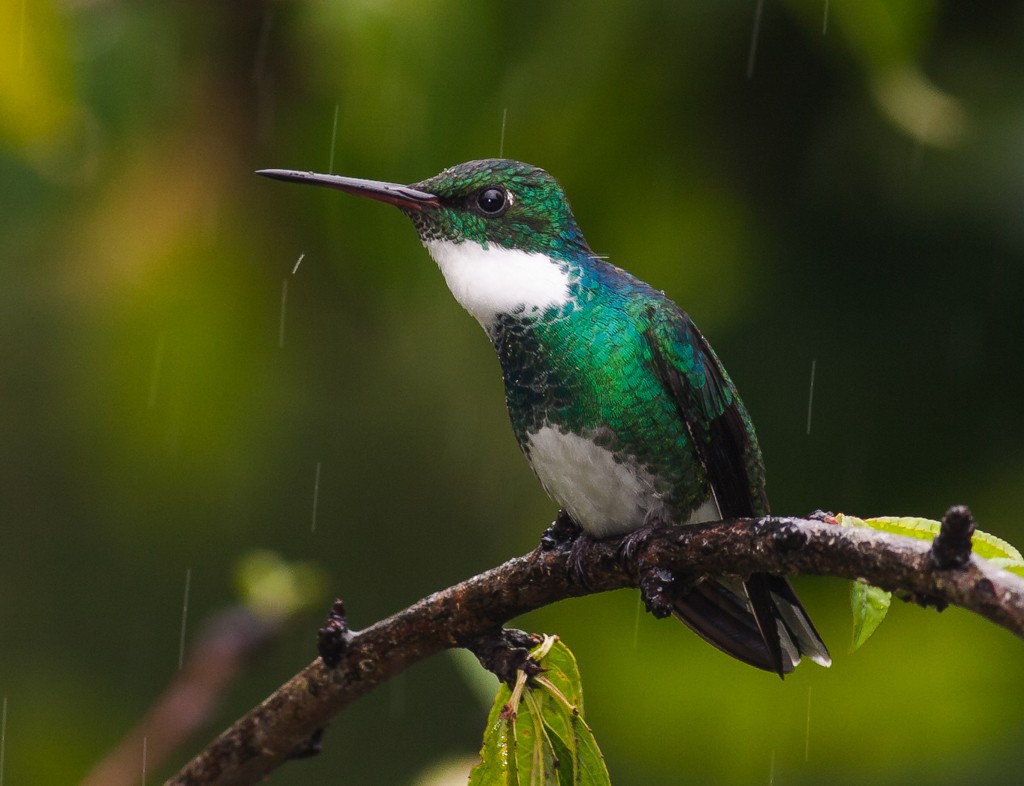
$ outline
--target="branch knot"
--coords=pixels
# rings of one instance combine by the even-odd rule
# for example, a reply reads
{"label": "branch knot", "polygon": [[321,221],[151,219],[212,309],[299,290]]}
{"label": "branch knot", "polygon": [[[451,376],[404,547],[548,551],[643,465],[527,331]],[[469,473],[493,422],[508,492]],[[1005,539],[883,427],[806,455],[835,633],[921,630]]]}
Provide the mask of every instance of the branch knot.
{"label": "branch knot", "polygon": [[766,524],[771,523],[776,526],[771,536],[772,542],[781,553],[786,554],[798,551],[804,548],[808,542],[808,534],[802,530],[790,519],[766,519]]}
{"label": "branch knot", "polygon": [[969,562],[972,549],[972,538],[976,525],[970,510],[966,506],[958,505],[949,508],[943,517],[940,530],[933,541],[930,556],[932,566],[938,569],[951,569],[962,568]]}
{"label": "branch knot", "polygon": [[352,633],[348,627],[346,617],[344,601],[336,598],[329,615],[323,627],[318,630],[318,652],[325,665],[329,668],[337,667],[352,638]]}

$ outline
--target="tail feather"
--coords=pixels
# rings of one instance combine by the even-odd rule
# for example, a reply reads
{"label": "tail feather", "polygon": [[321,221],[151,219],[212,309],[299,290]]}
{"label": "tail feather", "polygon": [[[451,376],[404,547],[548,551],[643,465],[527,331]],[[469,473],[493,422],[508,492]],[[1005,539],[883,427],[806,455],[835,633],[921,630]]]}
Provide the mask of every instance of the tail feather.
{"label": "tail feather", "polygon": [[696,633],[718,649],[752,666],[783,675],[792,672],[803,654],[823,666],[828,666],[831,662],[828,651],[788,581],[784,578],[767,574],[755,574],[743,582],[721,578],[706,578],[677,598],[674,607],[674,614]]}
{"label": "tail feather", "polygon": [[788,580],[782,577],[764,574],[768,580],[767,586],[780,617],[778,626],[784,629],[795,639],[795,643],[800,652],[816,663],[826,668],[831,666],[831,658],[826,646]]}

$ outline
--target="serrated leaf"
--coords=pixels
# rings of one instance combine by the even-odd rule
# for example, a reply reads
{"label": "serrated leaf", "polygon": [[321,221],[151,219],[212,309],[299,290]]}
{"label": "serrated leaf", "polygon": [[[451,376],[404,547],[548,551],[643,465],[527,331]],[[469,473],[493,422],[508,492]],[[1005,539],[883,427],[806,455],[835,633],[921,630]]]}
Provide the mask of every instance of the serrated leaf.
{"label": "serrated leaf", "polygon": [[510,748],[515,749],[515,744],[511,738],[512,724],[506,719],[502,718],[502,712],[511,695],[511,689],[503,682],[500,687],[489,714],[482,747],[480,752],[481,762],[471,772],[469,784],[479,786],[505,784],[509,786],[518,785],[518,767],[510,767],[508,757]]}
{"label": "serrated leaf", "polygon": [[1024,557],[1019,550],[1004,540],[988,533],[976,531],[972,538],[972,549],[977,555],[990,560],[1003,559],[1024,565]]}
{"label": "serrated leaf", "polygon": [[990,560],[994,565],[1024,578],[1024,561],[1020,560],[994,558]]}
{"label": "serrated leaf", "polygon": [[884,619],[889,609],[891,602],[891,593],[869,584],[859,581],[854,581],[851,586],[851,603],[854,624],[853,633],[853,641],[851,651],[855,651],[867,641]]}
{"label": "serrated leaf", "polygon": [[[914,517],[878,517],[863,519],[838,513],[834,518],[837,524],[849,526],[865,526],[881,531],[927,540],[933,539],[940,532],[941,522],[929,519]],[[977,529],[972,537],[972,551],[979,556],[988,559],[1003,559],[1024,565],[1024,557],[1019,550],[1001,538]]]}
{"label": "serrated leaf", "polygon": [[591,731],[582,717],[582,684],[574,656],[564,645],[551,637],[547,637],[531,654],[544,671],[531,684],[525,684],[525,676],[514,691],[503,684],[499,690],[491,709],[481,751],[481,763],[472,770],[469,782],[470,786],[603,786],[611,782],[602,756]]}
{"label": "serrated leaf", "polygon": [[[854,619],[853,651],[859,648],[874,632],[887,614],[891,600],[891,593],[861,582],[854,582],[851,588],[851,603]],[[915,517],[877,517],[865,519],[839,513],[833,517],[837,525],[867,527],[889,533],[931,541],[941,530],[941,521]],[[977,529],[972,536],[972,552],[999,567],[1024,577],[1024,557],[1019,550],[1001,538]]]}

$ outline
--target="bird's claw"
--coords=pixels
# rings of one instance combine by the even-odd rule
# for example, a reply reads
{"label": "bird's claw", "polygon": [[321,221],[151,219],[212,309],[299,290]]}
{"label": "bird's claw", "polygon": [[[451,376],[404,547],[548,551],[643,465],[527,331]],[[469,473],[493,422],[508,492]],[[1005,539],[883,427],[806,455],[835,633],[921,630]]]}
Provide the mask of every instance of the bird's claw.
{"label": "bird's claw", "polygon": [[546,529],[541,538],[540,547],[542,551],[567,551],[566,565],[570,580],[586,588],[590,587],[586,573],[587,554],[594,540],[582,530],[566,511],[561,510],[552,524]]}
{"label": "bird's claw", "polygon": [[559,512],[555,520],[542,534],[540,544],[541,549],[545,551],[552,551],[563,548],[571,548],[583,531],[580,527],[564,510]]}
{"label": "bird's claw", "polygon": [[618,549],[619,558],[621,563],[627,567],[637,562],[639,554],[642,554],[653,527],[651,526],[646,526],[629,533],[622,537]]}
{"label": "bird's claw", "polygon": [[676,576],[668,569],[652,565],[640,565],[639,588],[646,610],[658,619],[669,616],[672,612],[676,591]]}
{"label": "bird's claw", "polygon": [[516,629],[501,628],[475,637],[461,644],[476,656],[482,666],[510,686],[514,685],[519,671],[525,672],[529,678],[537,676],[541,670],[539,664],[530,657],[530,650],[541,642],[541,638]]}
{"label": "bird's claw", "polygon": [[581,531],[569,547],[566,563],[567,570],[571,580],[589,590],[591,586],[587,573],[587,561],[588,553],[595,541],[592,537]]}

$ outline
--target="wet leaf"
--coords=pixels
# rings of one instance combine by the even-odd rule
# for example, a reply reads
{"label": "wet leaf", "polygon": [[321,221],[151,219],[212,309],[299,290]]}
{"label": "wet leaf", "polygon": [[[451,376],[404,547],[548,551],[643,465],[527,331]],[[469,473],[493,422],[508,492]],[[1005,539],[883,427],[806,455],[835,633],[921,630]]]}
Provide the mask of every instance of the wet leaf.
{"label": "wet leaf", "polygon": [[470,786],[517,786],[521,784],[561,786],[600,786],[611,782],[602,756],[591,731],[582,717],[582,685],[575,659],[571,652],[553,636],[546,638],[530,655],[544,670],[528,685],[522,672],[514,689],[502,683],[490,712],[481,752],[481,763],[474,768],[470,777]]}
{"label": "wet leaf", "polygon": [[989,560],[998,567],[1019,576],[1024,577],[1024,560],[1001,559],[995,558],[996,559]]}
{"label": "wet leaf", "polygon": [[[866,526],[880,531],[927,540],[933,539],[938,533],[941,527],[941,522],[929,519],[913,517],[879,517],[864,519],[838,513],[834,518],[837,524],[849,526]],[[972,538],[972,549],[973,553],[986,559],[1007,561],[1009,565],[1018,564],[1024,568],[1024,557],[1019,550],[1001,538],[977,529]]]}
{"label": "wet leaf", "polygon": [[[853,652],[864,644],[886,616],[891,602],[891,593],[862,582],[854,582],[851,588],[851,603],[854,619]],[[884,532],[931,541],[941,530],[941,521],[915,517],[879,517],[864,519],[839,513],[834,518],[837,524],[848,526],[864,526]],[[1001,538],[977,529],[972,537],[972,552],[999,567],[1024,577],[1024,558],[1019,550]]]}
{"label": "wet leaf", "polygon": [[884,619],[889,609],[891,602],[891,593],[869,584],[859,581],[854,581],[851,586],[851,603],[854,625],[851,652],[855,651],[867,641]]}

